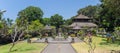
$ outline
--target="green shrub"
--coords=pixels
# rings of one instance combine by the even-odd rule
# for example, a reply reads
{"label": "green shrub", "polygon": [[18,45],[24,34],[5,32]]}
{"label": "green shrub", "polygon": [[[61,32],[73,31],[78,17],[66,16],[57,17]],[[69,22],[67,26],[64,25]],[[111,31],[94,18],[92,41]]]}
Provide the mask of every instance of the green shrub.
{"label": "green shrub", "polygon": [[69,36],[74,37],[75,37],[75,34],[72,34]]}

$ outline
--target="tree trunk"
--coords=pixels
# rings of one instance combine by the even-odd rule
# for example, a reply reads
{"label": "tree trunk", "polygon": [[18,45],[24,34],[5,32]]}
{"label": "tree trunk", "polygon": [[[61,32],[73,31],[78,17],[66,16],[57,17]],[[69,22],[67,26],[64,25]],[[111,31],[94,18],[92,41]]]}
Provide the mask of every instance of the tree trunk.
{"label": "tree trunk", "polygon": [[13,47],[15,46],[15,42],[11,44],[13,45],[11,46],[8,53],[12,52]]}
{"label": "tree trunk", "polygon": [[15,41],[17,36],[18,30],[17,32],[17,28],[16,26],[14,32],[15,30],[15,34],[11,34],[12,44],[12,46],[10,48],[8,53],[10,53],[11,52],[13,47],[15,46]]}

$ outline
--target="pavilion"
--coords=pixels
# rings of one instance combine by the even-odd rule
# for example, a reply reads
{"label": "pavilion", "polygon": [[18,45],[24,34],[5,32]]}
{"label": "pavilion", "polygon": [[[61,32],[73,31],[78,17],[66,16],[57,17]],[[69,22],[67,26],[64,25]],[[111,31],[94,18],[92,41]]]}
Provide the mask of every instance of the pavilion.
{"label": "pavilion", "polygon": [[74,22],[70,25],[69,26],[70,28],[74,30],[75,29],[79,29],[92,28],[96,28],[98,26],[92,22],[92,18],[90,18],[81,14],[79,16],[78,14],[75,18],[74,17],[72,21]]}
{"label": "pavilion", "polygon": [[53,28],[50,27],[52,26],[46,25],[43,29],[43,31],[41,31],[45,34],[43,35],[48,34],[46,35],[51,36],[51,33]]}

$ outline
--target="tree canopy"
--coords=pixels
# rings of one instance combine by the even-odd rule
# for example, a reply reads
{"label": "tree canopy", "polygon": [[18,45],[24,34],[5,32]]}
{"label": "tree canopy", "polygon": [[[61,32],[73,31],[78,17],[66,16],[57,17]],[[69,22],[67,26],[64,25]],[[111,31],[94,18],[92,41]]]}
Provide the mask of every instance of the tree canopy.
{"label": "tree canopy", "polygon": [[120,6],[117,5],[120,5],[120,1],[118,0],[111,0],[107,1],[105,0],[101,0],[102,5],[101,3],[100,7],[102,8],[100,12],[99,13],[99,17],[101,21],[102,26],[108,30],[106,31],[114,31],[114,27],[120,26],[120,22],[119,24],[120,18]]}
{"label": "tree canopy", "polygon": [[57,14],[56,14],[52,16],[51,15],[50,22],[51,20],[51,25],[56,26],[57,28],[61,27],[59,26],[63,24],[63,17],[61,15]]}
{"label": "tree canopy", "polygon": [[80,14],[82,14],[89,17],[94,17],[95,14],[97,9],[97,6],[92,6],[90,5],[86,7],[85,8],[79,9],[77,13]]}
{"label": "tree canopy", "polygon": [[43,28],[43,24],[40,23],[39,20],[34,20],[36,21],[32,21],[31,23],[32,24],[28,26],[28,31],[31,32],[35,31],[39,31]]}
{"label": "tree canopy", "polygon": [[69,19],[66,19],[64,25],[68,25],[72,24],[73,20],[72,19],[76,17],[74,16]]}
{"label": "tree canopy", "polygon": [[21,20],[25,20],[30,23],[35,20],[40,20],[40,22],[42,22],[43,12],[39,7],[30,6],[26,8],[25,9],[20,11],[18,14],[18,18]]}
{"label": "tree canopy", "polygon": [[103,27],[108,31],[114,31],[114,27],[119,27],[120,25],[119,20],[120,22],[120,8],[119,4],[120,6],[120,1],[118,0],[100,0],[101,2],[101,4],[99,5],[92,6],[90,5],[86,7],[79,10],[78,9],[78,14],[82,14],[88,16],[89,17],[91,17],[95,20],[93,21],[99,25],[99,27]]}
{"label": "tree canopy", "polygon": [[43,24],[45,25],[49,25],[50,23],[50,18],[43,18]]}

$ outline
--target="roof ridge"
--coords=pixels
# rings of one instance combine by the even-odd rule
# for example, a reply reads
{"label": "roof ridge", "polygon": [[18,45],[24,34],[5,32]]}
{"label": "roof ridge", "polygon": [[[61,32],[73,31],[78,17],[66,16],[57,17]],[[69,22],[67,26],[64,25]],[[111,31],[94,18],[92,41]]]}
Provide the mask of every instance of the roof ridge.
{"label": "roof ridge", "polygon": [[84,19],[91,19],[89,17],[82,14],[77,15],[75,18]]}

